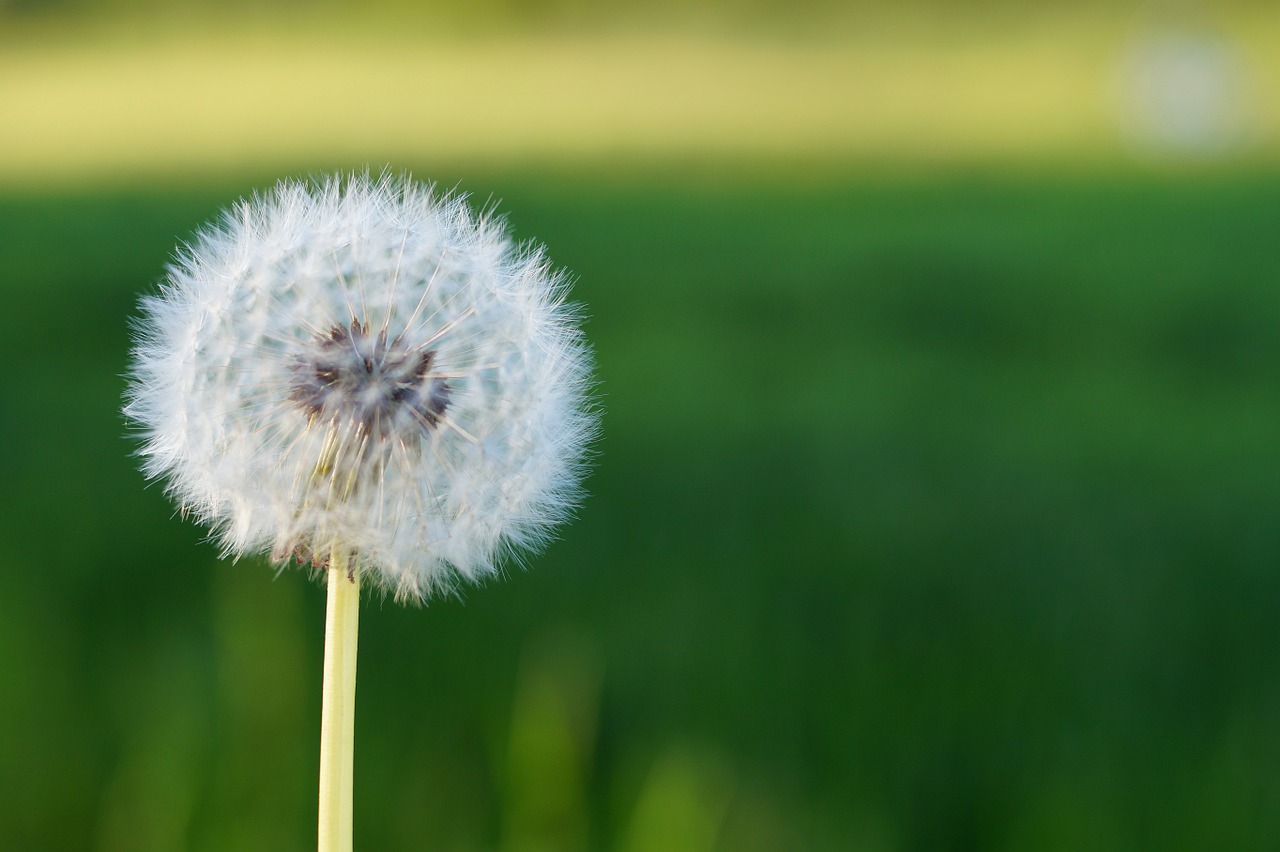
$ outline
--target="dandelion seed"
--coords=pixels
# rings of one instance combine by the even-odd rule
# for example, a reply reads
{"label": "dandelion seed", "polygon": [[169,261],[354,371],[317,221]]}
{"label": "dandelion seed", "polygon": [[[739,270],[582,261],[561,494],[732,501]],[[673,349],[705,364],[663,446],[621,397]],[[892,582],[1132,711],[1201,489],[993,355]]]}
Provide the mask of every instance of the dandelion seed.
{"label": "dandelion seed", "polygon": [[144,299],[126,415],[143,431],[143,470],[163,479],[184,513],[208,525],[228,554],[265,553],[280,564],[292,560],[325,568],[335,544],[348,551],[351,571],[402,599],[419,600],[492,573],[503,556],[540,546],[578,500],[578,478],[595,419],[585,401],[589,358],[572,309],[564,303],[566,279],[552,269],[541,249],[515,246],[497,221],[471,213],[465,202],[406,180],[357,176],[311,184],[284,182],[266,196],[240,202],[185,249],[157,294]]}

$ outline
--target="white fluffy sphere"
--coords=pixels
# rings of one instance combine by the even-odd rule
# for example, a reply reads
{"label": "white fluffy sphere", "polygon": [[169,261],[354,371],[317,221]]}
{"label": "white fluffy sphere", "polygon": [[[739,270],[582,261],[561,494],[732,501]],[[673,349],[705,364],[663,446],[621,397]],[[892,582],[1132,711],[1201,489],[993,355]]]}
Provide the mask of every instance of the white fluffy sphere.
{"label": "white fluffy sphere", "polygon": [[315,183],[282,182],[272,193],[236,204],[180,254],[157,293],[143,299],[125,414],[143,433],[142,462],[147,476],[162,477],[182,510],[210,526],[228,554],[261,552],[324,567],[339,547],[365,580],[406,599],[420,599],[493,572],[503,554],[541,545],[576,504],[582,462],[597,422],[587,396],[590,356],[565,295],[566,277],[552,270],[540,247],[514,246],[500,222],[473,214],[464,201],[401,178],[354,176]]}

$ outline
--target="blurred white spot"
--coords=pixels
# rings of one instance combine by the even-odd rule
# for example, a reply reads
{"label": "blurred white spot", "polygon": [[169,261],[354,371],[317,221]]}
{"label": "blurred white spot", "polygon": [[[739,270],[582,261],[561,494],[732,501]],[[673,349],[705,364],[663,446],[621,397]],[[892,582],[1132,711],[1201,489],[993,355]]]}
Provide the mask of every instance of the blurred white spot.
{"label": "blurred white spot", "polygon": [[1128,51],[1122,64],[1122,128],[1138,148],[1150,154],[1211,156],[1228,154],[1239,147],[1253,116],[1248,97],[1247,72],[1240,51],[1226,39],[1209,33],[1167,31],[1150,33],[1137,40]]}

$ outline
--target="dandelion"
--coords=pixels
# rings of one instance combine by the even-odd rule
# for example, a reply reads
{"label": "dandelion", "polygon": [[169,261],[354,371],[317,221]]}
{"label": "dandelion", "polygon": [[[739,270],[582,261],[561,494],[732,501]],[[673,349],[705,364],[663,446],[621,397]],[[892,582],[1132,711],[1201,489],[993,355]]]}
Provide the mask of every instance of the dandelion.
{"label": "dandelion", "polygon": [[227,555],[266,554],[280,565],[293,560],[329,576],[321,789],[321,849],[350,848],[350,767],[358,589],[362,581],[407,601],[419,601],[493,574],[503,559],[542,545],[575,506],[584,454],[596,424],[587,397],[589,354],[566,296],[566,277],[553,270],[540,247],[514,245],[499,220],[472,212],[465,201],[402,178],[355,176],[308,183],[285,181],[265,196],[239,202],[181,252],[157,293],[143,299],[125,412],[141,432],[144,473],[163,480],[182,512],[207,525]]}

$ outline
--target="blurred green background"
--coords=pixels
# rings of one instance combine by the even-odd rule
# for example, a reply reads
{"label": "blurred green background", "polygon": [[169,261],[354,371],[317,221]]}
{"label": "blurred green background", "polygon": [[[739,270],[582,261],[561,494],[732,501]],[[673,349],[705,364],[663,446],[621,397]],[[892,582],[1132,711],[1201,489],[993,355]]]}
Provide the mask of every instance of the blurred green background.
{"label": "blurred green background", "polygon": [[355,802],[356,847],[369,850],[887,850],[1272,849],[1280,847],[1280,239],[1280,15],[1272,4],[850,3],[627,3],[604,10],[586,2],[235,4],[0,2],[0,241],[4,376],[0,401],[0,850],[303,850],[314,847],[323,588],[254,559],[230,565],[137,473],[120,411],[131,315],[180,242],[230,201],[285,176],[387,163],[498,203],[518,239],[537,238],[575,275],[597,359],[605,429],[582,515],[529,570],[420,610],[370,600],[362,615]]}

